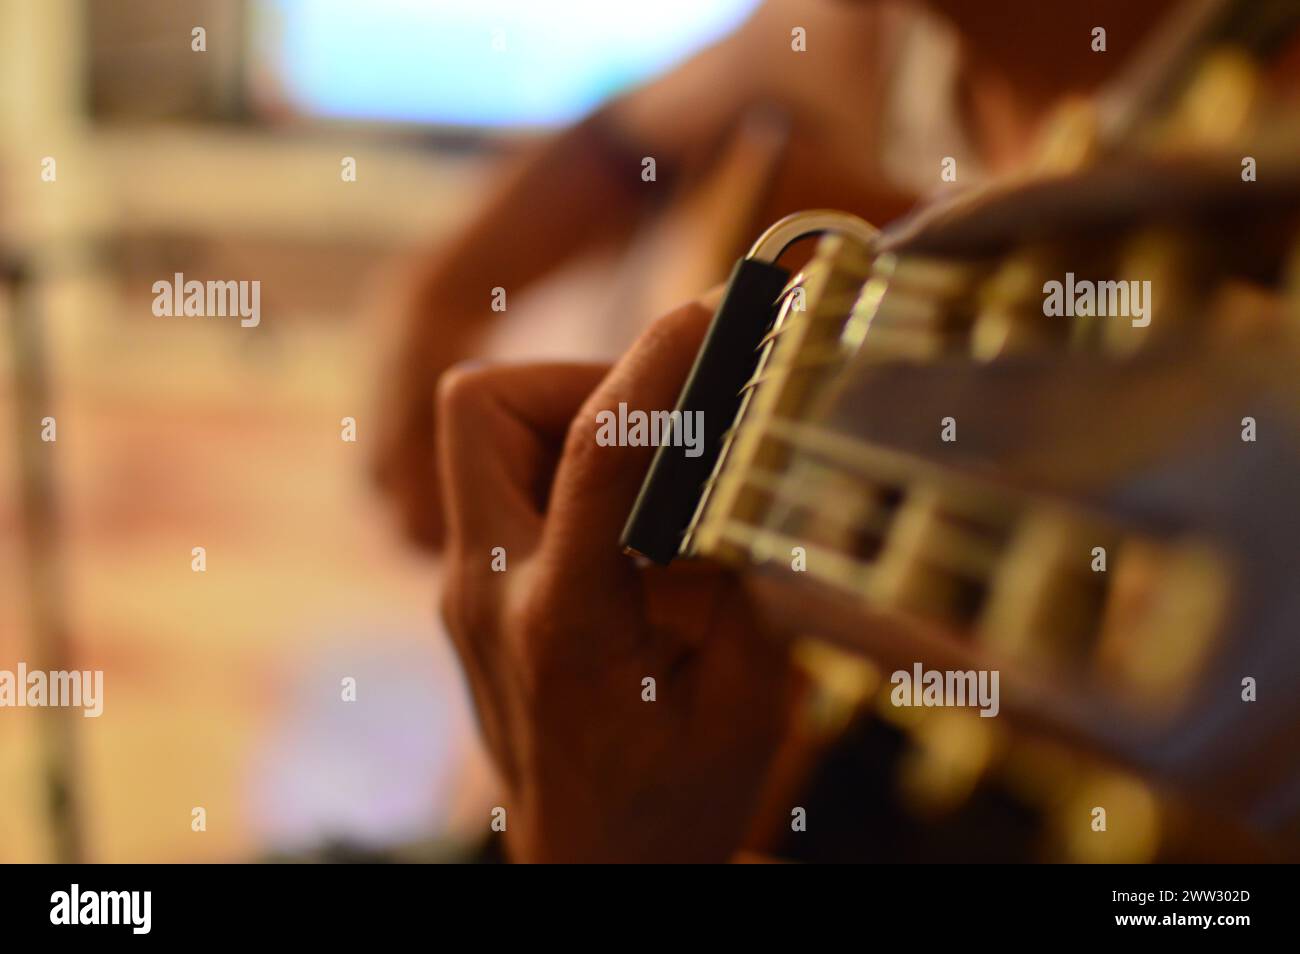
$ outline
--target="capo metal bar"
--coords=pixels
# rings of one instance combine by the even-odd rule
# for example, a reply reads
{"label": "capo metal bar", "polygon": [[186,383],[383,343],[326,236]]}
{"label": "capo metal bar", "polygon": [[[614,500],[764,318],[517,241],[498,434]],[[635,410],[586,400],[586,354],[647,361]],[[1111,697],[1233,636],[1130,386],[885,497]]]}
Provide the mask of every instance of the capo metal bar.
{"label": "capo metal bar", "polygon": [[862,220],[838,210],[819,209],[796,213],[779,221],[763,233],[733,271],[727,289],[677,403],[678,420],[689,414],[703,415],[702,453],[690,458],[669,439],[660,443],[620,541],[625,551],[665,565],[677,556],[702,499],[701,494],[723,455],[725,433],[733,427],[745,400],[744,388],[762,362],[761,342],[773,324],[791,273],[776,263],[789,247],[804,237],[837,231],[869,244],[879,232]]}

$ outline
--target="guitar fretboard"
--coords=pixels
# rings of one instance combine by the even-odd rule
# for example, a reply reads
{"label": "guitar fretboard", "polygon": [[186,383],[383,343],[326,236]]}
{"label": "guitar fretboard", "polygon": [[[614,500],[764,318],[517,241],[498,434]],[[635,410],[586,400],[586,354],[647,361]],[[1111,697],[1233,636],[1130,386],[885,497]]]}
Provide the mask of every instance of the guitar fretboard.
{"label": "guitar fretboard", "polygon": [[[869,249],[840,235],[823,239],[811,264],[786,288],[776,322],[762,344],[761,359],[684,543],[682,552],[738,563],[789,567],[862,601],[864,606],[928,620],[1017,664],[1057,672],[1155,705],[1170,703],[1208,653],[1227,598],[1227,572],[1214,551],[1201,541],[1158,539],[1056,501],[989,483],[906,453],[859,440],[818,424],[818,404],[837,375],[871,362],[924,361],[958,349],[991,361],[1001,350],[979,352],[980,329],[995,321],[1009,328],[1030,317],[1008,308],[1003,273],[1023,263],[990,268],[885,255],[872,260]],[[1112,341],[1063,337],[1036,345],[1107,351]],[[1006,333],[999,338],[1009,348],[1018,336]]]}

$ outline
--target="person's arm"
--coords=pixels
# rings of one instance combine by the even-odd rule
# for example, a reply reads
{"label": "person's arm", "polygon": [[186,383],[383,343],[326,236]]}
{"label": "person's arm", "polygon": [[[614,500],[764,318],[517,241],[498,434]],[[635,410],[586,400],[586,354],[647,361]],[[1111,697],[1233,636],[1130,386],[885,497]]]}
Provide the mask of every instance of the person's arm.
{"label": "person's arm", "polygon": [[[415,275],[402,309],[404,330],[394,365],[385,379],[384,429],[374,467],[380,484],[396,500],[407,528],[416,541],[435,546],[441,542],[443,518],[439,511],[433,455],[434,439],[433,391],[440,373],[472,352],[497,315],[490,308],[492,288],[503,287],[512,297],[577,254],[630,235],[647,204],[663,198],[677,171],[724,132],[749,93],[727,80],[744,39],[737,33],[700,54],[667,75],[616,100],[586,120],[538,145],[500,182],[466,228]],[[656,181],[642,181],[642,159],[649,156],[656,160]]]}
{"label": "person's arm", "polygon": [[433,395],[438,377],[448,366],[470,353],[493,322],[492,289],[500,286],[514,298],[535,280],[581,250],[629,231],[644,200],[634,187],[640,180],[603,127],[605,119],[600,114],[540,145],[506,176],[461,234],[426,262],[414,276],[400,309],[402,328],[390,373],[384,378],[384,426],[374,471],[382,487],[395,499],[411,535],[420,542],[437,546],[442,534],[433,466]]}

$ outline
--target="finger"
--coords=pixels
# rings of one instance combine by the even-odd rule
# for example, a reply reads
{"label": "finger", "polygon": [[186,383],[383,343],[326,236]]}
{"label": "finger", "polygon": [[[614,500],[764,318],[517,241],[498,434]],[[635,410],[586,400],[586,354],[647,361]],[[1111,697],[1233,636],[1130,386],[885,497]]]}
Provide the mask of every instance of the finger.
{"label": "finger", "polygon": [[416,544],[436,550],[441,546],[443,534],[439,495],[433,490],[437,485],[434,420],[436,386],[440,375],[465,353],[463,335],[455,331],[461,324],[443,308],[432,308],[423,292],[424,280],[407,287],[399,304],[386,309],[401,327],[394,350],[383,363],[380,429],[375,453],[371,460],[371,475],[379,489],[391,500],[405,535]]}
{"label": "finger", "polygon": [[[377,472],[384,491],[393,503],[406,538],[416,545],[436,552],[442,548],[444,531],[435,438],[432,422],[434,409],[430,406],[425,417],[411,420],[405,428],[395,429],[389,438],[389,446],[382,451],[381,465],[383,470]],[[431,405],[435,402],[426,399],[423,403]]]}
{"label": "finger", "polygon": [[406,538],[420,546],[435,551],[441,550],[445,537],[445,524],[441,506],[440,479],[437,448],[438,432],[435,426],[436,397],[441,378],[453,362],[430,362],[395,369],[389,380],[394,396],[385,414],[374,471],[380,486],[392,502]]}
{"label": "finger", "polygon": [[537,538],[558,450],[575,411],[604,375],[605,366],[585,364],[532,364],[528,365],[458,365],[443,376],[438,395],[438,463],[450,548],[457,561],[480,555],[486,562],[493,546],[504,546],[523,555],[530,551]]}
{"label": "finger", "polygon": [[618,539],[655,450],[651,447],[601,446],[597,441],[599,411],[616,411],[622,401],[630,410],[672,410],[712,317],[708,307],[693,302],[663,317],[647,330],[583,405],[570,428],[556,478],[543,541],[554,593],[570,592],[578,584],[593,595],[588,610],[598,619],[608,606],[623,603],[637,583],[632,561],[619,557]]}
{"label": "finger", "polygon": [[[499,615],[505,602],[502,588],[508,574],[494,571],[526,557],[537,537],[544,505],[544,492],[553,470],[568,422],[603,374],[605,368],[585,365],[472,367],[463,364],[445,376],[438,394],[440,484],[448,523],[448,552],[442,582],[441,609],[449,634],[461,657],[482,718],[484,733],[504,772],[512,772],[507,745],[503,745],[501,667]],[[499,561],[494,568],[493,547],[502,547]]]}

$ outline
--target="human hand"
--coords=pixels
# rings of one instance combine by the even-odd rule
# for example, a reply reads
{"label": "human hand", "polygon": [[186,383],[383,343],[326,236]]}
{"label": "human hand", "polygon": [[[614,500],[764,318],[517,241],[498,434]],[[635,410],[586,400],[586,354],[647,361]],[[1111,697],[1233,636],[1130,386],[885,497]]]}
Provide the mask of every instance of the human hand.
{"label": "human hand", "polygon": [[371,460],[372,476],[394,506],[399,523],[409,540],[435,550],[443,544],[445,523],[441,509],[437,467],[434,395],[443,372],[472,354],[474,339],[454,329],[466,327],[470,322],[442,313],[418,311],[416,305],[409,306],[401,352],[392,358],[384,377],[377,450]]}
{"label": "human hand", "polygon": [[[630,408],[671,409],[706,328],[710,311],[690,304],[654,324],[612,371],[585,365],[540,365],[455,369],[444,377],[438,400],[440,477],[449,530],[443,614],[464,665],[488,747],[506,784],[507,846],[515,860],[725,860],[740,846],[774,752],[786,732],[794,678],[784,650],[761,635],[735,578],[704,565],[643,569],[619,552],[618,539],[653,449],[597,445],[596,413],[626,400]],[[643,701],[644,679],[655,679],[655,701]]]}

